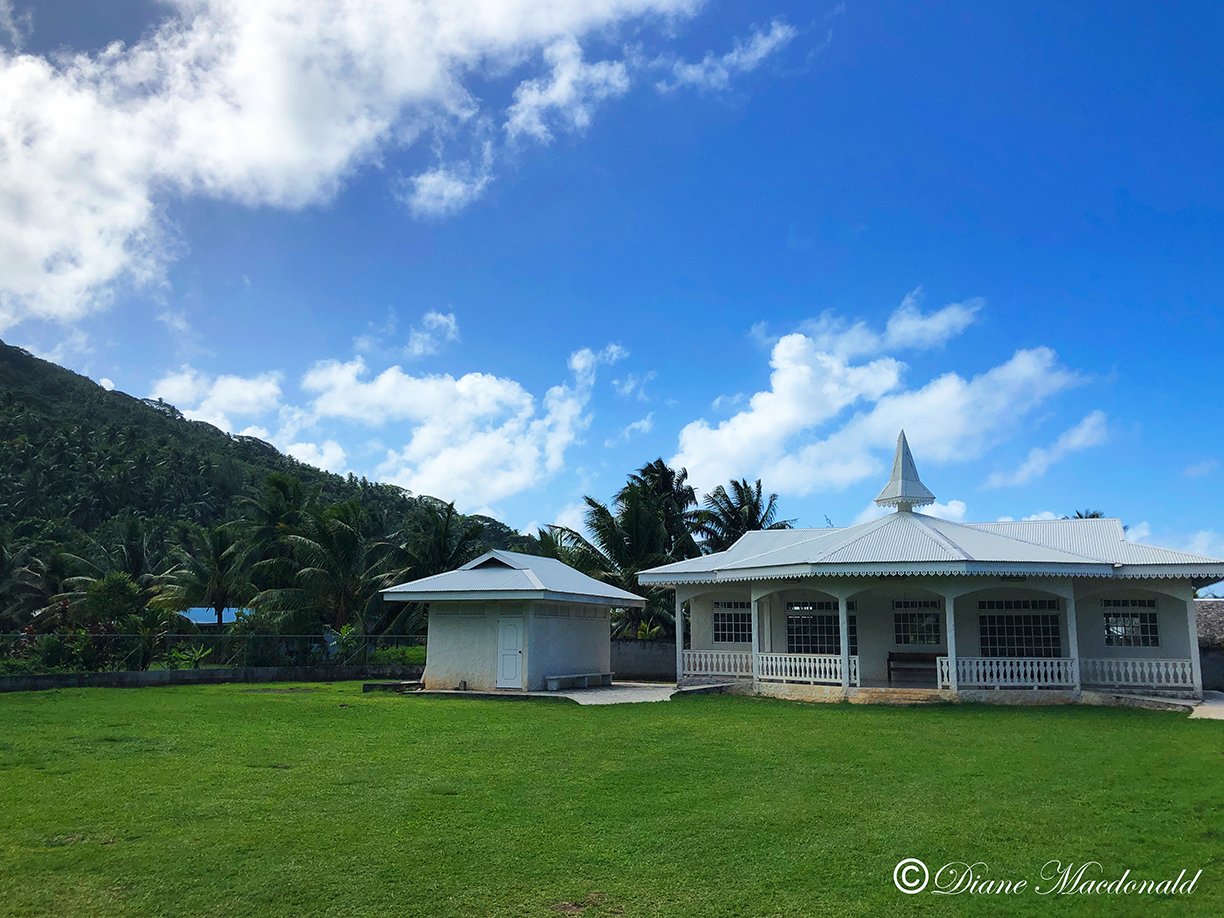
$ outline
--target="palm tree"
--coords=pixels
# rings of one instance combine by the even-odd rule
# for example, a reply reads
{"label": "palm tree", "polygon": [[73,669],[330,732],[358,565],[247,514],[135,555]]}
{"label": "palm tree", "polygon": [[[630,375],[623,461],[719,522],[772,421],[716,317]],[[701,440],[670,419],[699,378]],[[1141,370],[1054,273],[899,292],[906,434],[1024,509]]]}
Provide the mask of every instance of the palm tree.
{"label": "palm tree", "polygon": [[670,542],[665,513],[653,489],[630,482],[618,494],[610,507],[590,496],[584,498],[587,505],[585,523],[590,539],[564,527],[550,527],[557,547],[568,556],[564,560],[593,577],[639,595],[645,594],[648,601],[646,609],[620,609],[614,620],[614,634],[637,635],[643,622],[670,628],[673,622],[670,590],[643,587],[637,583],[637,575],[641,570],[667,563],[673,559],[669,553]]}
{"label": "palm tree", "polygon": [[245,546],[246,564],[251,571],[253,581],[260,590],[290,587],[295,571],[293,560],[294,551],[288,539],[299,532],[308,509],[300,480],[289,474],[275,473],[265,478],[260,494],[240,499],[244,520],[242,541]]}
{"label": "palm tree", "polygon": [[[457,512],[454,505],[431,497],[423,497],[418,500],[416,511],[391,541],[386,559],[388,585],[454,570],[481,553],[483,528],[480,523]],[[424,605],[418,603],[385,604],[370,622],[370,632],[418,633],[424,621]]]}
{"label": "palm tree", "polygon": [[746,479],[730,481],[729,489],[720,485],[704,498],[704,506],[699,516],[696,531],[701,537],[703,550],[708,553],[726,550],[748,531],[791,529],[794,520],[777,520],[777,493],[771,493],[765,498],[760,478],[752,485]]}
{"label": "palm tree", "polygon": [[285,535],[285,541],[291,548],[296,569],[289,586],[272,588],[259,592],[251,602],[254,607],[271,611],[306,626],[325,624],[338,630],[347,625],[355,625],[365,634],[368,624],[382,616],[381,590],[391,584],[395,573],[388,573],[387,558],[391,545],[369,533],[365,512],[355,500],[305,512],[300,533]]}
{"label": "palm tree", "polygon": [[698,521],[698,501],[695,489],[688,482],[687,469],[674,470],[660,458],[641,467],[637,472],[630,475],[626,485],[617,495],[618,499],[633,487],[652,494],[663,517],[664,525],[668,535],[667,554],[673,561],[696,557],[701,553],[693,534]]}
{"label": "palm tree", "polygon": [[180,612],[195,605],[214,610],[218,626],[223,625],[223,613],[225,609],[239,606],[249,601],[253,592],[245,562],[244,545],[236,538],[232,526],[222,525],[207,529],[194,529],[189,532],[185,544],[176,550],[174,567],[164,575],[162,591],[156,603],[162,608]]}
{"label": "palm tree", "polygon": [[1083,510],[1076,510],[1073,517],[1062,517],[1065,519],[1095,519],[1104,518],[1104,514],[1102,511],[1089,509]]}

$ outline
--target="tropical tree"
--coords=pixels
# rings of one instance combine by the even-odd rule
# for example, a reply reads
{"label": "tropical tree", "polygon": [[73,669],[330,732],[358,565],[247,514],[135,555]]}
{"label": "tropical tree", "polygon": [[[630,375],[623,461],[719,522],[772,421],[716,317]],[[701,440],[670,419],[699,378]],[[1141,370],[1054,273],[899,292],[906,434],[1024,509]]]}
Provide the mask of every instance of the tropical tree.
{"label": "tropical tree", "polygon": [[386,562],[390,547],[386,541],[369,531],[367,515],[355,500],[324,507],[311,509],[304,514],[300,532],[284,536],[292,551],[296,568],[289,586],[272,588],[259,592],[251,602],[255,607],[278,613],[281,618],[306,627],[324,624],[337,630],[351,624],[364,633],[368,623],[381,617],[381,591],[395,579]]}
{"label": "tropical tree", "polygon": [[639,595],[645,594],[648,601],[646,609],[624,609],[618,611],[614,620],[614,634],[635,636],[644,621],[670,629],[673,622],[670,590],[643,587],[636,582],[639,571],[673,561],[668,549],[671,544],[666,524],[666,512],[653,489],[631,482],[620,490],[610,507],[590,496],[586,497],[585,527],[590,535],[589,539],[574,531],[559,527],[551,527],[553,541],[570,558],[567,562],[595,578]]}
{"label": "tropical tree", "polygon": [[1104,514],[1101,510],[1086,509],[1084,510],[1075,510],[1073,517],[1064,517],[1064,519],[1095,519],[1104,518]]}
{"label": "tropical tree", "polygon": [[245,546],[236,536],[233,526],[221,525],[213,527],[189,529],[185,544],[175,550],[174,567],[164,575],[162,589],[157,601],[159,607],[178,612],[197,605],[215,612],[218,627],[223,624],[224,609],[239,607],[250,600],[253,592],[246,564]]}
{"label": "tropical tree", "polygon": [[708,553],[726,550],[748,531],[791,529],[794,521],[777,519],[777,493],[764,495],[761,479],[752,484],[745,479],[730,481],[728,488],[720,485],[703,499],[703,508],[698,517],[695,529],[702,542],[702,549]]}
{"label": "tropical tree", "polygon": [[699,514],[697,492],[688,482],[687,469],[674,470],[660,458],[645,465],[629,476],[627,484],[618,494],[618,499],[630,489],[636,488],[650,494],[662,517],[667,536],[666,554],[674,560],[696,557],[701,553],[694,536]]}
{"label": "tropical tree", "polygon": [[239,503],[243,515],[242,536],[245,557],[244,561],[257,588],[265,590],[290,587],[295,576],[294,553],[291,538],[300,532],[309,509],[300,479],[284,473],[274,473],[266,477],[258,494],[242,498]]}

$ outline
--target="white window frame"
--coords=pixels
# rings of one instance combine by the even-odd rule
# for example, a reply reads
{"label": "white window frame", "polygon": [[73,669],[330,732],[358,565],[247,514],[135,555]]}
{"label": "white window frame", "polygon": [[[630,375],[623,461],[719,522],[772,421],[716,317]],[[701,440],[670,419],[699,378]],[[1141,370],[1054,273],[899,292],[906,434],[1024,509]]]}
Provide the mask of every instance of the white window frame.
{"label": "white window frame", "polygon": [[1103,614],[1105,641],[1107,647],[1151,647],[1156,648],[1160,647],[1159,624],[1159,613],[1154,609],[1132,610],[1106,610]]}
{"label": "white window frame", "polygon": [[[711,621],[712,643],[719,644],[737,644],[752,643],[751,625],[751,603],[747,601],[712,601],[711,606]],[[719,640],[720,631],[724,636],[733,635],[733,640]],[[741,640],[737,637],[741,632],[746,636]]]}

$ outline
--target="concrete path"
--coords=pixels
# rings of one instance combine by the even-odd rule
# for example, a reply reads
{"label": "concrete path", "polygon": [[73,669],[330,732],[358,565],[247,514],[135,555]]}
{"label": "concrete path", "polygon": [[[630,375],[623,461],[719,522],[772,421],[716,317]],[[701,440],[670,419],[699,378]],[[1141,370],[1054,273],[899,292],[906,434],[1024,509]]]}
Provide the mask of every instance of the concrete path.
{"label": "concrete path", "polygon": [[1224,692],[1214,691],[1204,691],[1203,700],[1189,716],[1193,718],[1224,720]]}
{"label": "concrete path", "polygon": [[610,686],[579,689],[568,689],[546,694],[563,696],[584,705],[600,705],[668,701],[676,691],[675,685],[651,683],[619,682]]}

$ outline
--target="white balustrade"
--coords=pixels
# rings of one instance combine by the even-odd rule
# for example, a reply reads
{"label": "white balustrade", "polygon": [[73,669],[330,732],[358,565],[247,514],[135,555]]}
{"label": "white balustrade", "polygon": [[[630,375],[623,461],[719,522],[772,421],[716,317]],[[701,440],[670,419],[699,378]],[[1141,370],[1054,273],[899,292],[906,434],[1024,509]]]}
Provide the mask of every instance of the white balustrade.
{"label": "white balustrade", "polygon": [[[955,660],[958,687],[1021,688],[1059,688],[1074,687],[1076,680],[1076,660],[1072,658],[974,657],[959,657]],[[939,678],[941,687],[949,684],[950,669],[947,657],[939,657]]]}
{"label": "white balustrade", "polygon": [[[841,685],[842,680],[842,659],[840,655],[828,654],[795,654],[763,653],[757,655],[760,680],[798,682]],[[859,685],[859,661],[857,656],[850,656],[850,684]]]}
{"label": "white balustrade", "polygon": [[750,651],[712,651],[699,650],[683,652],[684,675],[713,676],[752,677],[752,655]]}
{"label": "white balustrade", "polygon": [[1192,663],[1188,659],[1124,658],[1085,658],[1080,660],[1084,685],[1107,687],[1138,687],[1194,689]]}
{"label": "white balustrade", "polygon": [[938,687],[951,686],[949,658],[945,656],[941,656],[937,658],[938,675]]}

